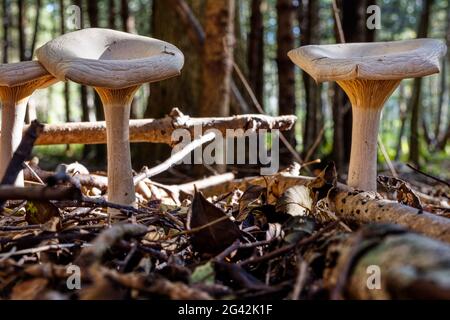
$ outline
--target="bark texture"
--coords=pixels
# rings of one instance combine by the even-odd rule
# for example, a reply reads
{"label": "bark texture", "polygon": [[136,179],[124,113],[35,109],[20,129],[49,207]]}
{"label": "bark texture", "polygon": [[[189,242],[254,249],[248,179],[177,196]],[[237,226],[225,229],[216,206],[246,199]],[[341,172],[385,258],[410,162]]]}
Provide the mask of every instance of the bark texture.
{"label": "bark texture", "polygon": [[450,249],[449,245],[402,229],[392,225],[365,226],[357,232],[342,239],[327,247],[327,254],[329,263],[324,275],[325,286],[330,290],[332,299],[373,299],[377,300],[396,299],[450,299],[450,286],[448,280],[450,276]]}
{"label": "bark texture", "polygon": [[[163,143],[171,146],[174,142],[171,137],[174,130],[179,129],[187,129],[193,134],[195,125],[201,127],[203,132],[209,129],[217,129],[225,134],[227,129],[240,129],[244,130],[251,129],[255,130],[266,129],[278,129],[282,131],[291,129],[297,118],[293,116],[286,116],[274,117],[262,115],[241,115],[232,117],[218,118],[192,118],[178,113],[174,111],[171,115],[161,119],[152,119],[130,120],[129,125],[130,141],[135,142],[142,142]],[[95,122],[75,123],[70,123],[46,125],[43,131],[36,142],[37,145],[74,144],[106,144],[106,126],[105,122]]]}
{"label": "bark texture", "polygon": [[205,7],[205,41],[203,49],[202,93],[202,97],[200,107],[200,114],[203,116],[229,116],[230,112],[230,96],[231,74],[233,67],[233,56],[235,39],[234,32],[235,0],[207,0]]}
{"label": "bark texture", "polygon": [[[295,48],[295,40],[293,32],[295,17],[295,7],[292,0],[277,0],[277,15],[278,19],[277,40],[277,56],[279,92],[279,114],[281,115],[296,114],[295,89],[295,66],[291,61],[287,55],[289,51]],[[295,131],[293,130],[287,134],[286,137],[291,144],[295,147]]]}

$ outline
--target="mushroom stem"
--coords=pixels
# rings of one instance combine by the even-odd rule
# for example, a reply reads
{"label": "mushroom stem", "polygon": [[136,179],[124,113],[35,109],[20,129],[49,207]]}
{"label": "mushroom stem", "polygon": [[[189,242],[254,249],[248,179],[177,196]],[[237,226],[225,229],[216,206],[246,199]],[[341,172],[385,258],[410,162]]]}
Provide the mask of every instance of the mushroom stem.
{"label": "mushroom stem", "polygon": [[353,119],[352,137],[351,154],[348,175],[348,185],[352,187],[367,191],[377,191],[376,181],[377,173],[377,139],[378,135],[380,118],[382,109],[367,109],[359,107],[352,107]]}
{"label": "mushroom stem", "polygon": [[[21,141],[22,137],[26,108],[29,96],[23,97],[21,94],[21,87],[11,87],[13,88],[1,87],[2,114],[0,148],[0,179],[3,177],[12,158],[14,153]],[[16,180],[15,185],[23,188],[24,184],[23,172],[21,171]]]}
{"label": "mushroom stem", "polygon": [[[122,89],[117,89],[95,88],[99,95],[102,101],[105,114],[107,138],[108,176],[108,200],[113,203],[124,205],[135,205],[135,191],[133,182],[129,136],[129,120],[131,105],[134,94],[138,88],[138,86]],[[116,209],[108,209],[108,213],[112,215],[119,213]]]}
{"label": "mushroom stem", "polygon": [[337,81],[346,93],[351,101],[353,114],[352,131],[352,142],[350,162],[348,176],[348,185],[354,188],[369,191],[377,191],[377,186],[376,182],[377,174],[377,139],[382,108],[385,102],[401,82],[398,80],[351,80]]}

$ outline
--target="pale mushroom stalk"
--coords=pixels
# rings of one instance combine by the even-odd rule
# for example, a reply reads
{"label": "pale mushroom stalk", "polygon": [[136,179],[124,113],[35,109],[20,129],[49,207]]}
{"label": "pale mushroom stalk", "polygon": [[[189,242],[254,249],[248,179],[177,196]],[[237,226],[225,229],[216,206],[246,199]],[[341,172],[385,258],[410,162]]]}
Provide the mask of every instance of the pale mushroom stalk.
{"label": "pale mushroom stalk", "polygon": [[132,100],[136,91],[138,90],[139,86],[134,86],[129,88],[119,89],[95,88],[99,95],[103,104],[106,123],[107,136],[108,182],[108,197],[109,201],[116,203],[134,204],[135,200],[135,196],[132,172],[129,138],[129,120]]}
{"label": "pale mushroom stalk", "polygon": [[[0,146],[0,179],[3,177],[12,158],[14,153],[21,142],[27,103],[34,91],[52,84],[55,80],[38,62],[34,61],[23,62],[6,65],[0,65],[0,100],[2,107],[2,116]],[[15,186],[24,186],[23,172],[20,172],[15,182]]]}
{"label": "pale mushroom stalk", "polygon": [[[131,102],[136,91],[142,84],[156,82],[179,75],[184,63],[184,56],[176,47],[166,42],[155,39],[107,29],[95,28],[87,28],[60,36],[38,49],[36,53],[39,60],[52,75],[61,80],[69,80],[94,87],[100,96],[104,107],[107,130],[108,174],[108,201],[124,205],[135,205],[135,195],[129,143],[129,119]],[[118,210],[109,208],[107,212],[111,215],[118,214]]]}
{"label": "pale mushroom stalk", "polygon": [[348,80],[336,81],[341,86],[348,96],[352,105],[352,114],[353,118],[351,154],[348,175],[348,185],[355,188],[372,191],[376,191],[377,165],[377,140],[382,109],[385,102],[401,82],[397,80]]}
{"label": "pale mushroom stalk", "polygon": [[302,68],[318,82],[335,81],[343,88],[351,102],[353,115],[351,156],[348,175],[348,185],[354,188],[369,191],[377,191],[377,142],[381,113],[384,104],[389,97],[397,87],[402,79],[427,76],[439,72],[440,63],[438,59],[446,53],[446,46],[442,41],[431,39],[416,39],[414,40],[370,43],[356,43],[332,45],[314,45],[306,46],[290,51],[289,56],[293,62]]}

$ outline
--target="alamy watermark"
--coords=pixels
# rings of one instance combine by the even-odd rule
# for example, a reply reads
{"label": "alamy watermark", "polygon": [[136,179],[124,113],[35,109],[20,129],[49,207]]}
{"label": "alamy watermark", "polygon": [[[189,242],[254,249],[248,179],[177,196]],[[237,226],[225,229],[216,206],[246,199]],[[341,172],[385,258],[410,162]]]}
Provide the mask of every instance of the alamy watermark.
{"label": "alamy watermark", "polygon": [[381,288],[381,268],[377,265],[371,265],[367,267],[366,272],[368,275],[366,282],[366,285],[369,290],[380,290]]}
{"label": "alamy watermark", "polygon": [[261,165],[260,171],[261,175],[272,175],[278,172],[279,168],[279,146],[280,134],[279,130],[269,130],[261,129],[257,132],[252,129],[226,129],[225,137],[220,130],[214,129],[208,129],[203,134],[201,125],[194,126],[193,135],[186,129],[177,129],[172,132],[172,141],[178,142],[172,150],[172,154],[176,153],[192,142],[193,138],[212,132],[215,134],[215,139],[208,145],[203,148],[194,149],[193,156],[187,156],[178,164],[182,164],[231,165],[235,164],[240,165],[246,164]]}
{"label": "alamy watermark", "polygon": [[371,15],[366,19],[366,25],[369,30],[375,30],[373,29],[380,30],[381,28],[381,8],[377,5],[371,5],[367,7],[366,13]]}

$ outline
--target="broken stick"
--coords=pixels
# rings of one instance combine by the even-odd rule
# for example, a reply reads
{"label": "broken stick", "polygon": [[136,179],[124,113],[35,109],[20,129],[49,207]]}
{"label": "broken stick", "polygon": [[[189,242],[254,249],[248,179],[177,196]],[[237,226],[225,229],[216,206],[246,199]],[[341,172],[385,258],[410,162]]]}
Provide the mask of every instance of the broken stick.
{"label": "broken stick", "polygon": [[[297,118],[294,116],[284,116],[274,117],[263,115],[240,115],[231,117],[209,118],[192,118],[181,113],[178,109],[173,109],[169,116],[161,119],[152,119],[130,120],[129,128],[131,142],[142,142],[161,143],[173,145],[179,141],[173,141],[172,134],[176,129],[187,129],[194,137],[194,128],[201,128],[203,132],[209,129],[214,129],[218,130],[225,136],[227,129],[241,129],[245,131],[249,129],[255,131],[263,129],[269,130],[276,129],[283,131],[290,130],[295,123]],[[105,122],[79,122],[77,123],[70,123],[45,125],[43,131],[37,140],[35,145],[80,144],[106,144],[106,126]]]}

